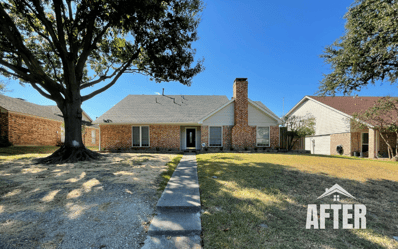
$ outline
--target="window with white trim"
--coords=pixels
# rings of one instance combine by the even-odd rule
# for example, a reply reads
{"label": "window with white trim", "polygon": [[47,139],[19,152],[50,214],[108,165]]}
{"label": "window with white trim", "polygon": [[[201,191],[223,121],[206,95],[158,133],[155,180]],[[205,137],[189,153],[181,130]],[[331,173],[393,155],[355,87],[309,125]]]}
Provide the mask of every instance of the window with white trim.
{"label": "window with white trim", "polygon": [[270,128],[268,127],[257,127],[256,138],[256,140],[257,146],[262,147],[269,147],[270,145]]}
{"label": "window with white trim", "polygon": [[92,139],[92,143],[95,144],[96,140],[96,132],[97,131],[93,130],[91,132]]}
{"label": "window with white trim", "polygon": [[132,143],[133,147],[148,147],[149,145],[149,126],[133,126],[132,129]]}
{"label": "window with white trim", "polygon": [[222,145],[222,127],[218,127],[214,126],[215,127],[209,127],[209,146],[217,147],[221,147]]}

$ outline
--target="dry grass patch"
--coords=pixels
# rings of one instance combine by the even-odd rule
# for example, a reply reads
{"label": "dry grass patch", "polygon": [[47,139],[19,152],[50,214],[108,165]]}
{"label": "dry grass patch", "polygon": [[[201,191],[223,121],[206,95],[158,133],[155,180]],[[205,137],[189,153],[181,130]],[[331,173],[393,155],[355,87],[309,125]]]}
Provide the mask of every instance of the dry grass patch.
{"label": "dry grass patch", "polygon": [[[75,219],[81,216],[87,210],[97,206],[101,212],[105,212],[109,210],[111,203],[93,204],[87,205],[84,198],[104,190],[104,186],[116,186],[124,193],[135,195],[145,196],[147,192],[156,191],[156,186],[160,174],[168,169],[167,163],[177,155],[169,154],[152,154],[121,153],[113,154],[104,154],[103,160],[97,161],[84,162],[49,165],[33,164],[33,159],[47,156],[47,154],[32,154],[5,156],[0,156],[0,215],[11,215],[17,212],[33,211],[38,212],[45,212],[57,208],[64,208],[66,216],[71,219]],[[0,233],[6,232],[12,234],[17,234],[24,230],[28,224],[14,220],[0,223]],[[53,243],[48,243],[43,247],[51,247]],[[152,193],[145,198],[155,198]]]}
{"label": "dry grass patch", "polygon": [[[202,218],[204,246],[210,248],[368,248],[398,248],[398,243],[391,237],[398,236],[398,199],[397,195],[398,185],[398,163],[351,158],[305,155],[265,154],[222,154],[205,154],[197,156],[202,205],[203,211]],[[324,191],[336,183],[340,185],[357,198],[357,202],[365,204],[367,208],[367,230],[355,230],[333,229],[333,213],[327,221],[325,230],[305,230],[307,204],[333,203],[332,198],[316,200]],[[357,203],[349,199],[342,198],[341,203]],[[340,214],[340,229],[342,223]]]}

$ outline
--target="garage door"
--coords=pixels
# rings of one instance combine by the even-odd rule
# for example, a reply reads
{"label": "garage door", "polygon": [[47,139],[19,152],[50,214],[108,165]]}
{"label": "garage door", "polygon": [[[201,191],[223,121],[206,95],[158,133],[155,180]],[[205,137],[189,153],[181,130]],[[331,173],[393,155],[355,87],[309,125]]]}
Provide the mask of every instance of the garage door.
{"label": "garage door", "polygon": [[311,151],[311,154],[315,154],[330,155],[330,136],[328,135],[324,135],[326,136],[320,136],[306,137],[305,140],[305,149]]}

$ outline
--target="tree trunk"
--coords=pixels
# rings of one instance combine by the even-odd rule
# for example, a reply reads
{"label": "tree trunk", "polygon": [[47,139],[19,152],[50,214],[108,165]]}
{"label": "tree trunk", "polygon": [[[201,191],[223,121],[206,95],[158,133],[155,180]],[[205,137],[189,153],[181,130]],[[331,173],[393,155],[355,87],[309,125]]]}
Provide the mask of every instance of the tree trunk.
{"label": "tree trunk", "polygon": [[97,159],[100,157],[100,154],[92,151],[88,150],[83,143],[82,134],[82,115],[81,102],[79,97],[71,99],[74,100],[69,102],[65,101],[64,105],[58,105],[62,112],[64,116],[65,132],[65,141],[61,148],[48,157],[40,159],[37,163],[44,163],[48,164],[55,163],[61,163],[83,161]]}
{"label": "tree trunk", "polygon": [[390,160],[392,158],[391,154],[392,156],[393,152],[391,145],[388,143],[388,140],[387,142],[388,136],[387,134],[387,139],[382,135],[382,132],[380,132],[380,135],[386,144],[388,148],[388,156]]}

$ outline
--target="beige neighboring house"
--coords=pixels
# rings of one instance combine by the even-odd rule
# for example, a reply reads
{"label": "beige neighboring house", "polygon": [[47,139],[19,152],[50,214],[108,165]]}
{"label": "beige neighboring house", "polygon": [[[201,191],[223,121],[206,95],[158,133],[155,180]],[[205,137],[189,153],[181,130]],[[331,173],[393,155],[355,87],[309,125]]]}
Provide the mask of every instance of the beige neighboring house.
{"label": "beige neighboring house", "polygon": [[[380,136],[378,132],[372,129],[354,130],[350,124],[350,120],[353,114],[367,109],[374,105],[376,101],[383,97],[363,97],[357,96],[332,97],[304,96],[285,116],[304,116],[309,114],[315,117],[315,135],[307,137],[301,141],[295,149],[303,149],[311,151],[312,154],[331,155],[338,155],[337,146],[341,145],[343,148],[343,155],[353,156],[355,152],[361,154],[365,157],[374,158],[380,154],[386,157],[387,153],[387,146]],[[394,149],[395,143],[396,138],[395,134],[389,134],[389,141]]]}

